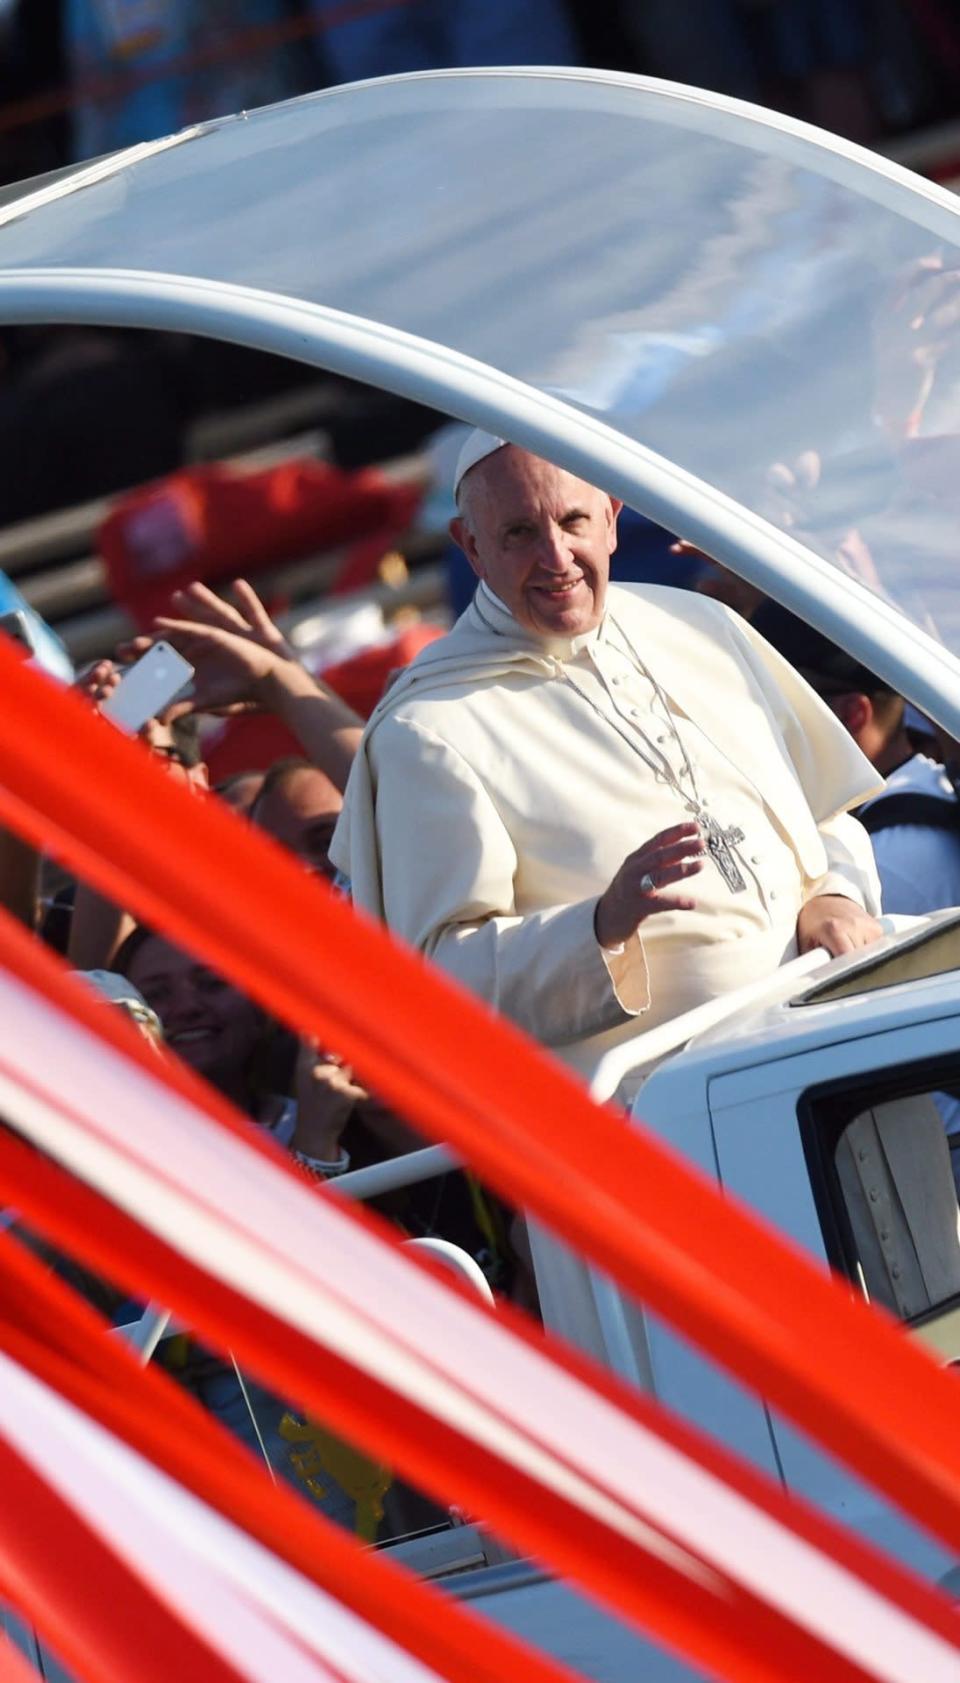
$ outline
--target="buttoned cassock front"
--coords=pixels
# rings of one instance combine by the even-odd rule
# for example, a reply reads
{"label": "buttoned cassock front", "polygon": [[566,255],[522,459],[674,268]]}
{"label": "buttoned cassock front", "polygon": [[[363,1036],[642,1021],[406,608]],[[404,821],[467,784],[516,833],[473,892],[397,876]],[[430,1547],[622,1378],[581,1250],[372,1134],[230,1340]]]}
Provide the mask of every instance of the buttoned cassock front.
{"label": "buttoned cassock front", "polygon": [[[371,719],[351,777],[330,857],[350,879],[354,900],[586,1075],[608,1045],[772,970],[793,952],[799,907],[815,893],[843,893],[876,912],[879,898],[868,838],[846,811],[879,787],[877,775],[836,719],[787,664],[738,618],[710,599],[660,587],[612,587],[599,631],[574,640],[545,640],[524,632],[484,586],[448,636],[430,647],[399,678]],[[677,731],[693,767],[697,793],[721,824],[745,831],[736,855],[748,888],[733,895],[712,861],[686,885],[696,910],[652,915],[618,955],[604,955],[593,933],[594,906],[627,855],[658,831],[691,815],[659,760],[664,755],[689,794]]]}

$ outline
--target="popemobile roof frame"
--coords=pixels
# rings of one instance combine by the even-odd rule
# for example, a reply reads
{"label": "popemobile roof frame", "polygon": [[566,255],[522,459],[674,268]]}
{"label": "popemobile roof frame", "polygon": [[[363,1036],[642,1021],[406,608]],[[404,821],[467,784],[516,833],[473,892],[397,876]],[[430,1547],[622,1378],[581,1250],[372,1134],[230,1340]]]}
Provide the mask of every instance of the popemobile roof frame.
{"label": "popemobile roof frame", "polygon": [[[209,124],[31,184],[0,205],[0,319],[9,323],[83,323],[190,332],[284,355],[397,393],[511,438],[600,485],[674,532],[679,532],[849,649],[954,734],[960,735],[960,590],[957,594],[957,635],[940,641],[929,610],[906,612],[885,578],[873,589],[787,523],[776,525],[758,495],[752,505],[683,460],[683,400],[673,415],[662,397],[689,380],[690,369],[774,338],[773,297],[724,305],[732,315],[754,314],[748,330],[717,330],[717,285],[709,273],[680,330],[675,286],[644,299],[635,330],[587,288],[579,342],[571,344],[569,299],[563,302],[566,339],[539,349],[538,380],[517,377],[517,347],[505,330],[500,364],[396,323],[417,311],[384,288],[383,320],[290,291],[289,269],[303,263],[303,229],[295,261],[277,245],[275,225],[262,242],[257,226],[262,200],[233,207],[244,218],[250,252],[225,264],[212,256],[225,235],[216,201],[248,165],[259,127],[266,152],[286,161],[306,123],[315,143],[304,169],[323,175],[325,140],[336,176],[360,136],[375,158],[382,156],[384,134],[438,106],[445,127],[482,124],[483,135],[521,114],[550,137],[559,114],[568,123],[587,107],[600,135],[636,120],[638,148],[651,131],[668,144],[657,170],[693,135],[692,159],[713,157],[717,134],[741,167],[745,135],[751,139],[753,171],[774,164],[791,215],[813,179],[836,216],[836,195],[870,217],[896,221],[900,270],[960,251],[960,208],[952,195],[879,156],[788,118],[719,95],[612,73],[534,69],[427,73],[351,85]],[[429,205],[418,229],[416,193],[423,189],[423,158],[416,157],[403,209],[403,250],[411,251],[422,234],[427,263],[448,261],[437,247],[437,219],[449,204]],[[712,388],[714,438],[733,429],[737,452],[763,445],[740,425],[739,413],[757,399],[757,381],[738,405],[731,381]],[[360,266],[374,267],[385,212],[382,198],[368,211],[362,202],[343,207]],[[485,284],[492,264],[475,227],[453,231],[464,247],[451,290],[457,310],[464,310],[466,279],[479,264]],[[605,224],[592,230],[598,272],[627,238],[604,203]],[[644,250],[681,214],[675,197],[640,217]],[[188,248],[182,271],[147,267],[151,216],[163,234],[153,242],[170,265],[181,239]],[[526,201],[536,203],[557,185],[523,160]],[[635,391],[625,399],[610,374],[611,350],[620,350]],[[731,220],[744,219],[749,194],[739,176],[727,202]],[[474,316],[495,318],[504,299],[484,296],[473,296]],[[715,251],[727,236],[713,229],[704,270],[723,270]],[[679,445],[671,458],[647,441],[665,430]],[[571,195],[571,215],[583,216],[589,175]],[[330,293],[355,285],[358,271],[341,266]],[[493,254],[501,270],[515,242],[509,228]],[[265,277],[275,266],[279,289],[252,284],[246,273]],[[704,339],[690,348],[691,310],[698,311]],[[864,441],[846,415],[843,428],[855,454]],[[782,276],[798,258],[795,249],[777,254]],[[453,187],[463,195],[462,159],[453,159]],[[441,174],[429,124],[422,145]],[[606,393],[586,389],[599,363]],[[198,169],[205,148],[217,150],[209,168]],[[813,215],[813,236],[823,242],[824,221]],[[485,205],[479,233],[491,226],[492,207]],[[660,302],[667,329],[651,328]],[[529,263],[531,251],[519,240],[518,262]],[[756,271],[765,265],[757,243],[751,251]],[[170,219],[172,194],[186,195]],[[325,290],[323,275],[302,290]]]}
{"label": "popemobile roof frame", "polygon": [[[749,244],[762,229],[754,197],[777,186],[776,131],[761,114],[624,79],[535,72],[399,79],[347,89],[222,123],[82,169],[0,203],[0,280],[7,320],[95,321],[212,333],[346,372],[439,404],[545,451],[732,558],[842,629],[864,623],[869,648],[922,679],[941,716],[956,717],[956,657],[926,630],[831,562],[832,539],[803,544],[767,517],[765,457],[755,502],[732,494],[720,424],[723,398],[748,391],[743,414],[769,427],[778,366],[789,272],[745,302],[727,214]],[[446,1490],[561,1573],[584,1581],[711,1669],[752,1676],[807,1675],[849,1675],[856,1664],[887,1680],[958,1676],[955,1614],[929,1591],[846,1539],[834,1546],[816,1515],[799,1520],[825,1558],[770,1545],[783,1496],[765,1490],[759,1529],[745,1527],[742,1497],[760,1488],[748,1471],[723,1510],[692,1485],[663,1482],[666,1534],[652,1528],[651,1431],[638,1418],[630,1441],[607,1428],[617,1400],[594,1398],[569,1357],[569,1416],[531,1382],[531,1363],[550,1368],[540,1342],[486,1312],[382,1244],[338,1203],[317,1197],[285,1162],[175,1069],[162,1069],[125,1024],[84,995],[30,936],[0,918],[1,977],[13,1024],[0,1081],[11,1116],[46,1150],[38,1157],[4,1134],[0,1178],[27,1218],[64,1245],[88,1234],[102,1265],[142,1295],[149,1277],[180,1317],[320,1414],[336,1393],[332,1426],[348,1433],[364,1404],[366,1445],[446,1499]],[[956,1547],[960,1482],[952,1384],[917,1347],[614,1114],[592,1109],[569,1076],[404,951],[214,802],[183,819],[188,796],[118,732],[104,732],[77,698],[43,681],[0,647],[8,725],[0,735],[0,809],[35,842],[62,841],[64,860],[110,897],[195,950],[299,1031],[335,1042],[380,1091],[709,1351]],[[594,267],[566,262],[570,206],[557,207],[546,180],[502,182],[510,213],[496,238],[501,182],[478,218],[430,123],[410,140],[432,167],[390,223],[395,161],[383,138],[407,144],[398,106],[439,88],[444,122],[466,127],[494,87],[518,96],[520,125],[504,119],[511,148],[561,89],[681,107],[699,123],[732,115],[765,139],[750,157],[700,263],[643,279],[662,327],[623,324],[640,254]],[[295,291],[297,261],[314,259],[315,215],[304,242],[290,203],[316,183],[290,177],[300,122],[352,110],[359,97],[370,157],[383,166],[363,215],[380,238],[356,249],[354,133],[328,170],[350,226],[330,223],[321,298]],[[811,438],[831,463],[864,456],[853,407],[823,436],[838,391],[811,412],[824,366],[771,446],[774,466]],[[467,1647],[463,1619],[416,1602],[402,1629],[421,1656],[459,1627],[467,1676],[491,1655]],[[20,1384],[7,1409],[5,1461],[49,1458],[49,1433],[36,1450],[35,1387]],[[957,220],[948,202],[909,187],[919,245],[894,241],[896,264],[912,263]],[[123,1600],[85,1602],[76,1621],[59,1598],[66,1661],[87,1670],[65,1639],[95,1647]],[[529,276],[611,289],[580,314],[562,285],[535,344]],[[808,182],[781,201],[808,257],[839,208],[818,203],[808,228]],[[378,1556],[362,1555],[344,1600],[382,1622]],[[662,447],[671,427],[692,435],[704,388],[733,359],[735,382],[715,385],[709,423],[686,455]],[[90,1515],[124,1541],[65,1431],[58,1451],[84,1480]],[[237,264],[220,211],[264,211]],[[162,1585],[167,1609],[197,1590],[176,1547]],[[212,1612],[204,1574],[197,1631],[237,1638],[229,1610]],[[522,1409],[550,1507],[526,1496]],[[881,168],[868,177],[884,216],[905,186]],[[277,1676],[276,1655],[243,1639],[246,1673]],[[824,179],[831,193],[857,165],[826,147]],[[506,275],[516,312],[504,312],[495,278],[510,250],[525,276]],[[67,1556],[45,1547],[31,1606]],[[856,289],[834,279],[840,315],[819,327],[834,338]],[[731,1628],[740,1593],[761,1597],[760,1617]],[[589,206],[595,158],[588,146],[574,224]],[[513,218],[525,193],[535,235],[517,243]],[[630,166],[602,111],[594,138]],[[578,155],[585,137],[567,104],[559,114]],[[684,1599],[653,1605],[668,1569]],[[458,317],[473,301],[473,337],[459,340]],[[279,192],[261,208],[265,158]],[[527,1357],[523,1370],[500,1365],[507,1344]],[[342,962],[319,968],[310,955],[336,946]],[[375,1407],[356,1374],[390,1391]],[[50,1157],[76,1171],[71,1199]],[[566,180],[575,157],[545,146]],[[747,342],[761,359],[740,389]],[[273,1597],[263,1643],[286,1612]],[[70,756],[44,752],[68,727]],[[363,103],[386,96],[387,128]],[[642,1186],[649,1210],[639,1222],[631,1189]],[[276,241],[277,219],[290,226],[293,248]],[[130,1126],[135,1092],[149,1126]],[[468,219],[443,241],[457,203]],[[280,1534],[276,1555],[303,1561]],[[309,1608],[296,1631],[302,1661]],[[425,1023],[437,1055],[423,1058]]]}

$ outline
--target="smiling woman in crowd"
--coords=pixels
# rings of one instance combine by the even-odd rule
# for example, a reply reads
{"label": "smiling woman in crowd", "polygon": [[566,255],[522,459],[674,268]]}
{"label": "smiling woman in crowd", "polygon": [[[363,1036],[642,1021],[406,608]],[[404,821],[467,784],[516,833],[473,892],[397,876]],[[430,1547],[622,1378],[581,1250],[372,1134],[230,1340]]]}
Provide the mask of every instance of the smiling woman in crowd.
{"label": "smiling woman in crowd", "polygon": [[262,1057],[269,1034],[276,1033],[261,1008],[196,958],[141,924],[122,944],[113,962],[116,969],[135,985],[163,1024],[165,1042],[180,1058],[245,1113],[260,1121]]}

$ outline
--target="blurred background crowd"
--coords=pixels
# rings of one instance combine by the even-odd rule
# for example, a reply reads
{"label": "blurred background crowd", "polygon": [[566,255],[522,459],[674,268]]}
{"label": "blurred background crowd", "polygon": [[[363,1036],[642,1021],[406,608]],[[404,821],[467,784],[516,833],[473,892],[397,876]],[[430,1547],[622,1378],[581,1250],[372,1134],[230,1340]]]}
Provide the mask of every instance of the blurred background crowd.
{"label": "blurred background crowd", "polygon": [[[663,77],[759,102],[896,155],[942,180],[951,178],[960,149],[952,124],[960,115],[960,18],[950,0],[510,0],[230,0],[0,0],[0,187],[266,102],[370,76],[471,64],[581,64]],[[440,419],[334,381],[308,381],[293,364],[170,336],[32,329],[0,330],[0,528],[138,485],[194,462],[214,460],[300,432],[312,447],[323,431],[327,457],[348,471],[417,450]],[[34,583],[35,605],[57,622],[107,601],[96,568]],[[47,538],[0,543],[0,566],[35,575],[47,564]],[[106,650],[115,621],[84,623],[66,639],[81,657]],[[58,531],[55,560],[84,557],[98,523],[88,521],[77,539]]]}
{"label": "blurred background crowd", "polygon": [[868,143],[951,118],[960,103],[960,39],[953,0],[612,0],[301,0],[21,0],[0,0],[3,81],[0,85],[0,170],[8,181],[174,131],[184,125],[339,82],[411,70],[477,64],[577,63],[656,75],[759,101]]}
{"label": "blurred background crowd", "polygon": [[[801,117],[860,142],[901,152],[912,163],[920,134],[921,162],[942,180],[954,167],[951,122],[960,115],[960,23],[953,0],[611,0],[327,0],[6,0],[0,0],[0,187],[237,111],[355,79],[414,70],[481,64],[581,64],[657,76],[742,97]],[[181,345],[170,338],[26,331],[0,333],[0,526],[139,483],[216,449],[217,439],[196,439],[196,425],[212,413],[271,396],[302,379],[293,368],[243,354]],[[323,418],[334,415],[336,458],[354,466],[358,447],[374,462],[420,442],[428,424],[411,411],[380,403],[358,415],[358,398],[333,400],[328,389]],[[38,437],[52,415],[58,472],[50,474]],[[92,411],[109,419],[86,437],[83,416]],[[313,420],[308,404],[291,413]]]}

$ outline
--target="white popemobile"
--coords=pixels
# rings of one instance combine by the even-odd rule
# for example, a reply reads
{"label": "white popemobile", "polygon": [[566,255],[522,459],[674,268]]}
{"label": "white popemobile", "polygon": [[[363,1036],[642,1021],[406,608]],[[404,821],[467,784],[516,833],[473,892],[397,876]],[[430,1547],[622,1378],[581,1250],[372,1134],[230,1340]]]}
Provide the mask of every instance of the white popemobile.
{"label": "white popemobile", "polygon": [[[220,336],[378,384],[512,439],[565,466],[695,543],[832,637],[960,738],[960,588],[954,560],[960,489],[960,321],[960,204],[946,192],[875,156],[784,117],[694,90],[594,71],[445,72],[355,85],[197,128],[0,197],[0,322],[95,322]],[[960,1089],[960,914],[948,912],[892,928],[878,948],[846,960],[808,954],[765,983],[612,1053],[595,1072],[594,1095],[605,1100],[628,1068],[651,1067],[638,1112],[667,1141],[952,1361],[960,1361],[960,1260],[956,1197],[938,1103]],[[594,1270],[535,1230],[537,1280],[548,1324],[931,1578],[953,1586],[954,1561],[931,1541]],[[506,1557],[475,1526],[453,1526],[391,1546],[394,1554],[597,1680],[675,1683],[693,1674],[542,1571]],[[387,1169],[395,1185],[437,1170],[439,1147]],[[385,1183],[378,1169],[344,1177],[337,1190],[362,1198]]]}

